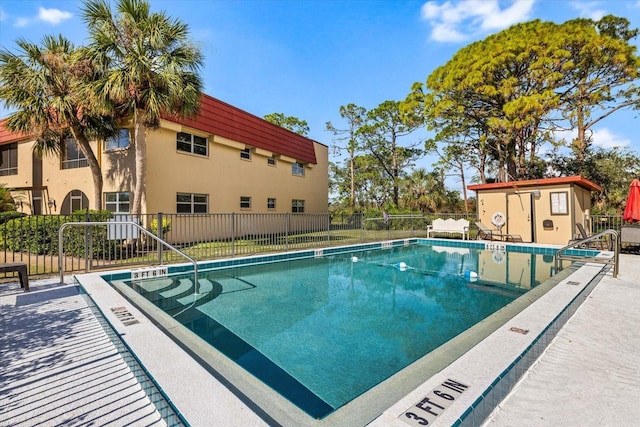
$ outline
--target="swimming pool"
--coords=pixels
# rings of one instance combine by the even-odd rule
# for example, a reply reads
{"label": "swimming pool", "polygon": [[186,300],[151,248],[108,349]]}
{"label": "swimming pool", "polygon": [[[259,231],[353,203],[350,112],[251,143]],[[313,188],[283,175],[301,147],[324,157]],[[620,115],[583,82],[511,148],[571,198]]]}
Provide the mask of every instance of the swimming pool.
{"label": "swimming pool", "polygon": [[[369,394],[383,382],[391,382],[406,367],[419,360],[431,359],[424,376],[445,365],[465,350],[450,344],[465,339],[471,345],[486,336],[492,329],[479,332],[478,326],[492,317],[508,318],[514,314],[505,307],[523,306],[521,296],[537,287],[552,275],[553,249],[531,249],[516,245],[500,245],[471,242],[428,244],[426,240],[412,240],[273,256],[218,262],[203,266],[200,276],[201,294],[192,308],[176,317],[184,326],[314,418],[322,418],[363,394]],[[183,272],[163,271],[137,275],[157,277],[145,280],[132,279],[136,274],[108,277],[116,286],[134,291],[168,312],[175,314],[194,301],[187,267],[182,267]],[[405,377],[395,393],[406,393],[420,378],[409,380]],[[434,349],[441,349],[437,360],[433,359]],[[475,337],[463,336],[470,327]],[[528,295],[528,303],[536,298]]]}

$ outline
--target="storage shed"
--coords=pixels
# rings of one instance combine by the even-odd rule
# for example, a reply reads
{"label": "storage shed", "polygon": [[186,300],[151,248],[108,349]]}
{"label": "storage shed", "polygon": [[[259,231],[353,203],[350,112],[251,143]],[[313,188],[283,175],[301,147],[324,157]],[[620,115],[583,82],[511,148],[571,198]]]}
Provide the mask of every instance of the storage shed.
{"label": "storage shed", "polygon": [[499,230],[503,233],[516,234],[522,237],[522,242],[533,242],[545,244],[565,244],[572,239],[577,230],[576,224],[580,223],[588,230],[588,223],[591,205],[591,192],[603,190],[600,186],[580,176],[565,177],[471,185],[467,188],[477,193],[477,213],[479,221],[491,228]]}

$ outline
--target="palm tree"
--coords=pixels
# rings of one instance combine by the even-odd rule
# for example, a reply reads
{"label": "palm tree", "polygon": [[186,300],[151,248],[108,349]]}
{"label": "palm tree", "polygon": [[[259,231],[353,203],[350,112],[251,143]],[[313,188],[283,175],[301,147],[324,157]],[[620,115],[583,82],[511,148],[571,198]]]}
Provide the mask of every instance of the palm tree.
{"label": "palm tree", "polygon": [[428,172],[423,168],[419,168],[412,171],[410,175],[405,178],[404,182],[405,190],[403,199],[405,207],[414,209],[418,209],[422,212],[428,212],[432,213],[440,211],[446,204],[446,198],[444,194],[444,185],[436,171]]}
{"label": "palm tree", "polygon": [[52,36],[45,36],[40,46],[21,39],[17,40],[18,54],[0,49],[0,96],[6,107],[17,111],[7,118],[5,125],[9,131],[26,135],[32,135],[37,139],[34,148],[35,155],[52,154],[58,155],[64,153],[66,137],[71,134],[86,158],[93,178],[95,208],[100,210],[103,183],[100,165],[89,142],[92,139],[102,139],[114,134],[116,128],[111,118],[97,113],[81,89],[88,81],[97,76],[96,71],[79,53],[72,43],[60,35],[56,37]]}
{"label": "palm tree", "polygon": [[12,196],[9,189],[6,188],[5,184],[0,184],[0,212],[15,211],[16,209],[14,198]]}
{"label": "palm tree", "polygon": [[165,13],[151,13],[149,2],[142,0],[118,0],[115,14],[107,0],[86,0],[81,12],[89,31],[91,58],[102,64],[107,73],[94,87],[94,93],[113,102],[119,115],[133,117],[134,129],[132,141],[135,148],[135,175],[132,213],[140,214],[145,193],[146,148],[146,129],[158,129],[162,115],[187,116],[196,113],[200,105],[202,82],[198,73],[203,61],[201,51],[188,40],[188,26],[179,21],[168,17]]}

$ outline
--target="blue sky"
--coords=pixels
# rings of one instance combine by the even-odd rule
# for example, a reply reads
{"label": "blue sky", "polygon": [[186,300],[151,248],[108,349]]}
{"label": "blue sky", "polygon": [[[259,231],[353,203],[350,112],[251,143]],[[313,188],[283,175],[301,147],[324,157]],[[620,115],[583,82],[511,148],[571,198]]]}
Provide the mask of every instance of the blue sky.
{"label": "blue sky", "polygon": [[[444,64],[462,47],[516,23],[536,19],[560,22],[579,17],[598,18],[609,13],[628,18],[634,27],[640,27],[640,0],[581,1],[577,0],[436,0],[432,1],[356,0],[234,0],[150,0],[153,11],[162,11],[189,24],[192,38],[201,48],[205,56],[205,65],[202,71],[206,93],[258,116],[276,112],[306,120],[310,127],[310,137],[329,146],[333,145],[332,135],[324,129],[328,120],[340,129],[342,123],[339,114],[340,106],[352,103],[370,109],[387,100],[405,99],[413,82],[423,82],[434,69]],[[0,46],[4,49],[15,50],[15,40],[22,37],[32,42],[39,42],[43,35],[61,33],[78,45],[85,43],[86,30],[79,16],[81,0],[0,0]],[[638,112],[621,111],[600,122],[594,133],[594,143],[604,146],[622,145],[640,152],[640,137],[637,130]],[[407,138],[406,143],[422,140],[427,133],[419,132]],[[427,158],[417,165],[429,168],[431,159]],[[9,112],[0,105],[0,117],[5,117]]]}

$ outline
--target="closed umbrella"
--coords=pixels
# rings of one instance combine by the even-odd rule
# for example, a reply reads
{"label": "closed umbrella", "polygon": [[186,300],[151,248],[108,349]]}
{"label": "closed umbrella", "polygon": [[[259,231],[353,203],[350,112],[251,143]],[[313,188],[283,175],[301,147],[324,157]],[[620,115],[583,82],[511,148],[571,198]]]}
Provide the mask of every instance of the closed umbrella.
{"label": "closed umbrella", "polygon": [[640,222],[640,180],[636,179],[633,179],[630,185],[630,189],[625,208],[623,215],[623,220],[630,222]]}

